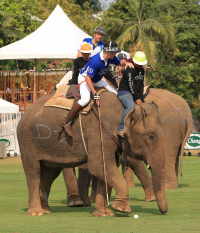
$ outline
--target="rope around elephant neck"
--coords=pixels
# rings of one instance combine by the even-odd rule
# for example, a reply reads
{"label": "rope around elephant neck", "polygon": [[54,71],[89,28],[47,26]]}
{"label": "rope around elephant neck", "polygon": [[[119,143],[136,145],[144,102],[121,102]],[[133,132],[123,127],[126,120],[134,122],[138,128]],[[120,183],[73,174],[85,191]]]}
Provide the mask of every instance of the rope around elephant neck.
{"label": "rope around elephant neck", "polygon": [[79,119],[80,127],[81,135],[84,147],[85,151],[88,157],[88,153],[86,145],[83,134],[82,125],[81,116],[81,112],[79,112]]}
{"label": "rope around elephant neck", "polygon": [[145,92],[147,93],[154,96],[161,98],[165,100],[175,108],[182,116],[185,120],[187,122],[186,118],[185,117],[178,108],[164,97],[154,94],[153,94],[148,91]]}

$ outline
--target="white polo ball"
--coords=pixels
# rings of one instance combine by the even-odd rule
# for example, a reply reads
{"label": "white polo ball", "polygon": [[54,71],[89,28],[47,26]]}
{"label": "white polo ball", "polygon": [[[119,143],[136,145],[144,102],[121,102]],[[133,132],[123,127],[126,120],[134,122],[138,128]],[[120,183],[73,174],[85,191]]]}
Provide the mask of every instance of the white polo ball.
{"label": "white polo ball", "polygon": [[136,214],[135,216],[134,214],[134,218],[137,219],[140,217]]}

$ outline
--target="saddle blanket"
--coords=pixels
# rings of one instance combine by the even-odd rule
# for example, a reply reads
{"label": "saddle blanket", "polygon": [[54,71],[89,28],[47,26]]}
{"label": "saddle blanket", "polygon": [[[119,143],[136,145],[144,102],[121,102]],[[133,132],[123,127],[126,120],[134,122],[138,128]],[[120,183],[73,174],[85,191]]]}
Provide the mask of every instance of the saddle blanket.
{"label": "saddle blanket", "polygon": [[[72,107],[74,103],[74,98],[66,98],[66,95],[70,86],[71,85],[60,85],[56,91],[52,98],[51,98],[46,102],[44,106],[47,107],[55,107],[70,110]],[[90,110],[90,106],[95,103],[93,99],[89,102],[89,104],[84,107],[82,111],[82,114],[88,114]],[[105,90],[106,89],[102,89],[98,91],[99,96],[101,92]]]}

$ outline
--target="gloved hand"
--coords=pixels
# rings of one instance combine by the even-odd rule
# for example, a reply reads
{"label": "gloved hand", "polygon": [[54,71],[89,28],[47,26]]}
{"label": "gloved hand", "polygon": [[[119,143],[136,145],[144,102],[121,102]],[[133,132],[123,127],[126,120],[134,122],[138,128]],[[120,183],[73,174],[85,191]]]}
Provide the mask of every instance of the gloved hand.
{"label": "gloved hand", "polygon": [[93,93],[93,96],[94,100],[100,100],[100,96],[96,93]]}

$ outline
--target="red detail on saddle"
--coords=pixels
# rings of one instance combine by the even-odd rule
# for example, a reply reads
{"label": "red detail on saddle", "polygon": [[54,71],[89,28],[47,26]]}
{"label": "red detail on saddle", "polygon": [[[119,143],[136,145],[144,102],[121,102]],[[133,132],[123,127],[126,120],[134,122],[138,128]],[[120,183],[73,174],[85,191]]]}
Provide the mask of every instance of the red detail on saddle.
{"label": "red detail on saddle", "polygon": [[59,95],[61,96],[57,96],[45,99],[44,100],[33,103],[34,104],[36,104],[50,99],[59,97],[63,97],[65,95]]}
{"label": "red detail on saddle", "polygon": [[83,81],[79,84],[78,85],[79,90],[80,89],[80,85],[85,82],[87,81]]}

